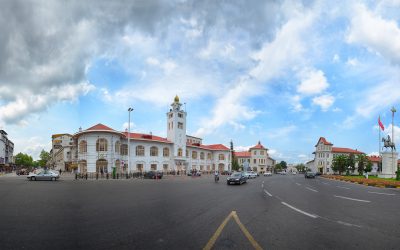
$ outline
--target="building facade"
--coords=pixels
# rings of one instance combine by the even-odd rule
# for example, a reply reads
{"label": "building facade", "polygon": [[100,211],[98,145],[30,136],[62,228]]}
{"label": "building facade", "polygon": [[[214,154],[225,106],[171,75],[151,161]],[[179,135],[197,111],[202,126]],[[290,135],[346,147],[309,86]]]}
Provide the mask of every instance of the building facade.
{"label": "building facade", "polygon": [[262,142],[258,142],[258,144],[252,147],[247,151],[240,152],[236,152],[234,153],[238,160],[238,162],[241,168],[244,168],[244,166],[247,166],[252,170],[262,174],[263,173],[267,171],[272,171],[275,164],[275,160],[269,157],[268,153],[268,149],[264,147],[261,143]]}
{"label": "building facade", "polygon": [[[333,144],[327,141],[324,137],[320,137],[315,147],[314,156],[314,160],[307,163],[306,166],[314,172],[318,172],[324,174],[333,174],[334,172],[332,169],[332,163],[335,156],[342,155],[349,155],[351,154],[355,155],[364,154],[364,153],[355,149],[346,148],[338,147],[333,147]],[[356,166],[357,169],[357,163]]]}
{"label": "building facade", "polygon": [[[186,172],[191,170],[202,171],[212,171],[216,170],[223,171],[231,171],[231,153],[230,149],[221,144],[206,145],[202,144],[202,139],[197,137],[191,136],[186,134],[186,112],[181,109],[182,105],[179,101],[179,97],[176,96],[170,110],[166,113],[167,133],[166,138],[150,134],[132,133],[118,131],[102,124],[98,124],[85,130],[81,129],[71,137],[64,134],[57,136],[53,139],[53,165],[57,168],[62,166],[62,160],[63,158],[65,167],[70,159],[72,168],[79,172],[84,173],[88,172],[109,173],[113,171],[120,173],[150,171],[150,170],[165,171],[182,171]],[[58,147],[57,152],[55,151],[54,145],[63,145]],[[61,161],[57,161],[57,155]],[[58,142],[54,142],[57,137]],[[72,142],[68,139],[72,138]],[[129,165],[128,160],[129,155]]]}
{"label": "building facade", "polygon": [[10,140],[8,139],[8,135],[4,130],[0,130],[0,167],[4,168],[5,167],[9,166],[13,163],[14,143]]}

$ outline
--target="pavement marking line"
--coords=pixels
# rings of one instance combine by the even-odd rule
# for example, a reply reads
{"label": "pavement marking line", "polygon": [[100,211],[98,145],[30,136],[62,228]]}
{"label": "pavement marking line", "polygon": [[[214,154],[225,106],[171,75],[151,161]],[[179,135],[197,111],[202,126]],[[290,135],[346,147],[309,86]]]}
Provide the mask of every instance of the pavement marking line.
{"label": "pavement marking line", "polygon": [[296,183],[296,185],[300,186],[301,184],[300,183]]}
{"label": "pavement marking line", "polygon": [[285,202],[280,202],[284,205],[296,211],[312,218],[315,218],[313,219],[320,217],[317,215],[311,214],[301,210],[288,204]]}
{"label": "pavement marking line", "polygon": [[254,249],[258,250],[262,250],[261,246],[258,244],[246,228],[241,222],[235,211],[232,212],[234,212],[233,217],[240,228],[250,242],[254,248]]}
{"label": "pavement marking line", "polygon": [[375,192],[368,191],[368,193],[378,194],[385,195],[397,195],[392,193],[387,193]]}
{"label": "pavement marking line", "polygon": [[342,196],[334,195],[334,197],[345,199],[356,201],[369,203],[370,202],[372,201],[358,199],[347,197]]}
{"label": "pavement marking line", "polygon": [[314,192],[319,192],[317,190],[307,187],[305,188]]}
{"label": "pavement marking line", "polygon": [[224,220],[210,239],[207,244],[203,249],[204,250],[211,250],[222,231],[231,218],[233,217],[235,221],[238,225],[246,237],[252,245],[256,250],[263,250],[260,246],[251,235],[245,227],[241,222],[238,217],[236,211],[232,211]]}
{"label": "pavement marking line", "polygon": [[261,184],[262,189],[264,186],[264,184]]}
{"label": "pavement marking line", "polygon": [[264,188],[264,192],[271,197],[272,197],[272,194],[271,194],[266,190]]}
{"label": "pavement marking line", "polygon": [[331,185],[329,183],[323,182],[322,183],[326,185]]}
{"label": "pavement marking line", "polygon": [[337,221],[337,223],[347,226],[351,226],[349,227],[353,226],[356,227],[361,228],[361,226],[349,223],[340,221]]}
{"label": "pavement marking line", "polygon": [[349,189],[351,188],[340,186],[336,186],[339,188],[345,189]]}

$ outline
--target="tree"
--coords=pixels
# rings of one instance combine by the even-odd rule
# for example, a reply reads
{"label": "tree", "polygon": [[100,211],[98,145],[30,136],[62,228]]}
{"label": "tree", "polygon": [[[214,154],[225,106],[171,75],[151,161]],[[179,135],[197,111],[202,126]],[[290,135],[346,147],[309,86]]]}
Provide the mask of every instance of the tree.
{"label": "tree", "polygon": [[46,151],[43,149],[40,154],[40,160],[38,162],[40,167],[45,167],[47,163],[50,158],[50,153]]}
{"label": "tree", "polygon": [[356,159],[355,158],[354,154],[350,154],[347,159],[347,165],[352,172],[354,172],[355,168]]}
{"label": "tree", "polygon": [[367,172],[367,173],[372,171],[372,168],[373,164],[372,163],[368,158],[367,163],[365,168],[365,172]]}
{"label": "tree", "polygon": [[305,170],[305,165],[301,163],[302,164],[298,164],[294,167],[296,168],[298,172],[304,172]]}
{"label": "tree", "polygon": [[364,154],[361,154],[357,155],[356,161],[358,162],[358,167],[357,169],[359,173],[359,175],[362,175],[364,171],[365,166],[366,168],[367,162],[368,160],[366,155]]}
{"label": "tree", "polygon": [[282,169],[287,169],[287,163],[284,161],[282,161],[279,163]]}
{"label": "tree", "polygon": [[338,155],[333,158],[332,167],[332,168],[335,172],[339,172],[339,174],[347,170],[348,162],[349,161],[348,158],[350,158],[346,155]]}
{"label": "tree", "polygon": [[231,140],[230,144],[231,154],[231,162],[232,170],[235,171],[239,171],[240,165],[239,165],[237,157],[236,158],[235,153],[233,145],[233,141]]}
{"label": "tree", "polygon": [[33,161],[32,157],[27,154],[21,153],[20,151],[15,157],[15,164],[21,167],[31,167],[33,165]]}

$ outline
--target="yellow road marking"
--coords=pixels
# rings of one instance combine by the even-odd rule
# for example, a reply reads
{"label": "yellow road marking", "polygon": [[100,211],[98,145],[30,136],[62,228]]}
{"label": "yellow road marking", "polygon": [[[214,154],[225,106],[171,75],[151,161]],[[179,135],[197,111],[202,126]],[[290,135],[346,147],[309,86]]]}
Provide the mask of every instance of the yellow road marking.
{"label": "yellow road marking", "polygon": [[236,211],[232,211],[224,220],[210,239],[207,244],[203,249],[204,250],[211,250],[216,241],[220,235],[222,231],[230,219],[233,217],[235,221],[238,225],[246,237],[250,242],[256,250],[262,250],[261,246],[254,239],[249,232],[241,222],[238,217]]}

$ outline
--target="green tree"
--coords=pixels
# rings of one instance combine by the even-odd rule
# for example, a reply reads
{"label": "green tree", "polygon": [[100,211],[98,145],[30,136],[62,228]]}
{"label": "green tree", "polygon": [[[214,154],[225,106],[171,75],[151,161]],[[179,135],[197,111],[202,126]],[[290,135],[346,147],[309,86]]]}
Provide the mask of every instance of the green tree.
{"label": "green tree", "polygon": [[301,163],[302,164],[298,164],[294,167],[296,168],[298,172],[304,172],[305,170],[305,165]]}
{"label": "green tree", "polygon": [[43,149],[40,154],[40,158],[38,162],[40,167],[45,167],[47,163],[50,158],[50,153],[46,151]]}
{"label": "green tree", "polygon": [[359,175],[362,175],[364,171],[365,166],[366,168],[367,162],[368,160],[366,155],[364,154],[359,154],[358,156],[357,154],[356,160],[358,163],[358,168],[357,168]]}
{"label": "green tree", "polygon": [[231,167],[232,165],[231,169],[234,171],[239,171],[240,165],[239,165],[237,157],[236,158],[235,153],[233,145],[233,141],[231,140],[230,144],[231,154]]}
{"label": "green tree", "polygon": [[365,172],[367,172],[367,173],[372,171],[372,168],[373,164],[368,158],[367,160],[366,167],[365,168]]}
{"label": "green tree", "polygon": [[354,154],[350,154],[347,158],[347,167],[349,167],[350,171],[353,173],[355,169],[356,158],[355,158]]}
{"label": "green tree", "polygon": [[284,161],[282,161],[279,163],[282,169],[287,169],[287,163]]}
{"label": "green tree", "polygon": [[278,172],[282,170],[282,166],[281,163],[277,163],[276,165],[275,163],[275,172]]}
{"label": "green tree", "polygon": [[20,151],[15,157],[15,164],[20,167],[31,167],[33,165],[33,161],[32,157],[27,154],[21,153]]}
{"label": "green tree", "polygon": [[343,174],[341,173],[347,170],[347,168],[349,159],[348,161],[348,158],[350,158],[346,155],[338,155],[333,158],[332,167],[332,168],[335,172],[339,172],[339,174]]}

